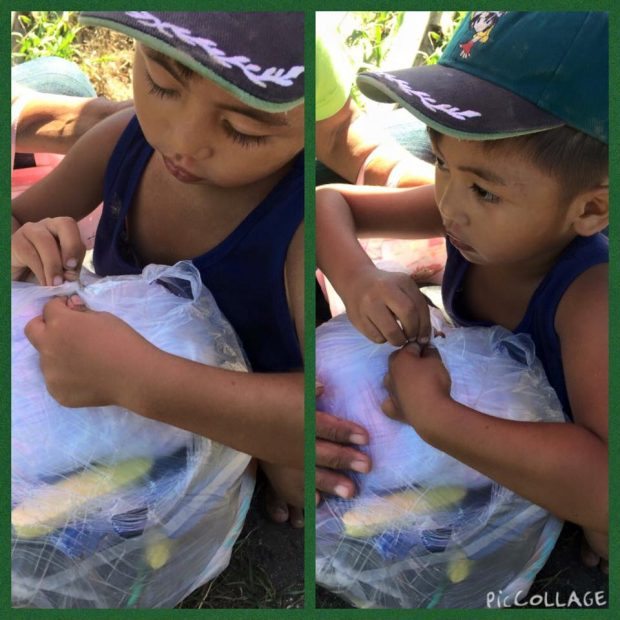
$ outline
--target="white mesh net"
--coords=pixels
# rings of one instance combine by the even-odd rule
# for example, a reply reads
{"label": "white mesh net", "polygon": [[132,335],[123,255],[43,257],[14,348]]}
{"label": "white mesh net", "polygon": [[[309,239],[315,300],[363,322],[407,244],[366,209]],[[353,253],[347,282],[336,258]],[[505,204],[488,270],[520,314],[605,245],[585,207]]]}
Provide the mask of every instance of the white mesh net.
{"label": "white mesh net", "polygon": [[78,292],[90,309],[113,312],[158,347],[170,353],[202,363],[243,372],[248,370],[234,331],[221,314],[211,294],[202,285],[198,271],[188,262],[170,267],[148,266],[140,276],[122,276],[99,279],[83,271],[82,284],[68,283],[56,288],[14,282],[12,295],[12,593],[14,606],[53,608],[172,607],[198,586],[217,575],[228,565],[231,548],[243,524],[254,486],[254,477],[248,470],[249,456],[183,430],[145,418],[118,407],[71,409],[61,407],[47,392],[36,353],[24,335],[24,327],[52,296]]}
{"label": "white mesh net", "polygon": [[[354,476],[360,493],[353,501],[330,497],[318,507],[316,524],[317,582],[359,607],[392,608],[440,607],[445,608],[485,607],[487,594],[502,592],[505,601],[524,596],[554,545],[562,524],[546,511],[497,484],[485,476],[425,443],[410,426],[388,419],[379,407],[387,395],[382,385],[390,353],[395,350],[390,344],[376,345],[364,338],[343,314],[318,328],[316,340],[317,380],[325,386],[316,408],[358,422],[367,428],[371,439],[368,451],[374,464],[371,473]],[[515,335],[502,328],[452,328],[441,321],[440,314],[432,310],[433,322],[446,336],[432,338],[452,379],[451,397],[479,411],[515,421],[564,422],[561,406],[535,355],[532,340],[526,335]]]}

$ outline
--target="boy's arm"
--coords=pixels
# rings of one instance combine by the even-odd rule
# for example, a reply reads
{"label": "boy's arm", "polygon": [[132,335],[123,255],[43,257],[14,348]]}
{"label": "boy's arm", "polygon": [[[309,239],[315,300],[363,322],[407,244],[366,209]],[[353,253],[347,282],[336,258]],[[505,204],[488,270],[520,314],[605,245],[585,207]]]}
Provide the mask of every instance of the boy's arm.
{"label": "boy's arm", "polygon": [[56,167],[46,177],[12,200],[12,214],[16,224],[22,225],[26,222],[39,220],[48,217],[68,216],[78,220],[90,213],[102,200],[104,175],[108,161],[121,133],[132,116],[132,110],[123,110],[98,124],[82,137]]}
{"label": "boy's arm", "polygon": [[[26,334],[40,354],[41,366],[49,392],[63,405],[72,407],[118,405],[150,418],[192,431],[268,462],[294,467],[303,468],[303,426],[304,387],[303,372],[265,374],[233,372],[193,362],[164,352],[149,343],[122,321],[108,313],[70,309],[65,299],[55,299],[47,304],[42,315],[28,324]],[[303,342],[303,227],[299,227],[288,250],[286,269],[287,295],[299,339]]]}
{"label": "boy's arm", "polygon": [[535,423],[508,421],[483,414],[455,402],[449,396],[449,378],[439,358],[432,354],[421,356],[415,351],[403,349],[393,358],[390,368],[390,390],[393,398],[385,403],[387,415],[407,420],[428,443],[449,454],[560,517],[574,522],[589,530],[606,534],[608,530],[607,371],[608,348],[607,339],[607,286],[606,265],[591,268],[573,283],[562,299],[556,317],[556,328],[561,340],[565,375],[575,423]]}
{"label": "boy's arm", "polygon": [[304,226],[303,221],[295,233],[288,248],[285,266],[285,278],[287,297],[290,312],[293,320],[300,345],[300,350],[303,357],[304,351],[304,242]]}
{"label": "boy's arm", "polygon": [[26,335],[39,352],[41,366],[49,393],[62,405],[70,407],[117,405],[149,418],[161,421],[186,429],[267,461],[301,468],[303,464],[303,373],[260,374],[236,372],[208,366],[166,353],[149,343],[120,319],[108,313],[71,309],[64,298],[55,298],[46,304],[42,316],[32,320],[26,327]]}
{"label": "boy's arm", "polygon": [[433,186],[427,186],[405,190],[391,190],[383,188],[340,186],[326,186],[318,189],[316,202],[317,242],[317,262],[343,299],[353,325],[374,342],[389,342],[394,345],[401,345],[409,339],[429,339],[430,321],[426,302],[411,277],[405,274],[388,272],[377,269],[356,238],[361,235],[421,238],[442,235],[441,217],[435,204]]}
{"label": "boy's arm", "polygon": [[316,243],[317,263],[330,279],[337,290],[346,286],[353,272],[372,266],[372,262],[358,242],[358,237],[424,238],[444,235],[441,219],[435,203],[433,186],[426,186],[410,189],[392,189],[363,186],[329,185],[318,188],[316,194]]}
{"label": "boy's arm", "polygon": [[77,221],[92,211],[102,199],[104,174],[112,151],[131,114],[126,112],[106,120],[86,134],[51,173],[12,201],[11,274],[11,279],[21,279],[32,273],[41,284],[48,285],[58,284],[65,280],[76,280],[85,252],[85,244],[81,238]]}

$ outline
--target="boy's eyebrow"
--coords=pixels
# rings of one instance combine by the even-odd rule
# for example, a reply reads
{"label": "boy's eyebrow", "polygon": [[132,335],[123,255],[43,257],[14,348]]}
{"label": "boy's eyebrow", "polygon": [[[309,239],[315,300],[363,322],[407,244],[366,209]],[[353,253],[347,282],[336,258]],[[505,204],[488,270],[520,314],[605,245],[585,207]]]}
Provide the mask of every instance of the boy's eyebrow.
{"label": "boy's eyebrow", "polygon": [[188,81],[197,74],[192,69],[156,50],[146,47],[145,48],[145,54],[152,60],[161,66],[183,85],[187,85]]}
{"label": "boy's eyebrow", "polygon": [[503,178],[491,171],[483,168],[476,168],[468,166],[462,166],[457,168],[460,169],[458,170],[472,173],[485,180],[492,183],[504,186],[507,185]]}
{"label": "boy's eyebrow", "polygon": [[222,103],[217,105],[220,109],[230,111],[244,115],[264,124],[272,126],[289,126],[289,121],[287,115],[284,113],[272,113],[266,112],[253,108],[240,105]]}
{"label": "boy's eyebrow", "polygon": [[[505,180],[494,172],[484,168],[477,168],[469,166],[460,166],[456,168],[461,171],[472,173],[489,182],[499,185],[506,186],[507,184]],[[431,137],[431,143],[434,150],[443,158],[443,155],[436,140]]]}

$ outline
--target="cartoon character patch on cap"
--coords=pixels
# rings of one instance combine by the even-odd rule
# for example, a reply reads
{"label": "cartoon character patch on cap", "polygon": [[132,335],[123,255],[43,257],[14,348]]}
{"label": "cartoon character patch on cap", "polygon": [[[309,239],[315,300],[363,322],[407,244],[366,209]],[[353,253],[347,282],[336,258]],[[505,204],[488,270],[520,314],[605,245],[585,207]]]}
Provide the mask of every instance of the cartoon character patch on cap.
{"label": "cartoon character patch on cap", "polygon": [[477,43],[486,43],[493,28],[500,18],[507,11],[493,11],[489,12],[473,12],[470,17],[470,22],[469,26],[475,33],[470,40],[460,45],[461,50],[460,55],[464,58],[470,58],[472,47]]}

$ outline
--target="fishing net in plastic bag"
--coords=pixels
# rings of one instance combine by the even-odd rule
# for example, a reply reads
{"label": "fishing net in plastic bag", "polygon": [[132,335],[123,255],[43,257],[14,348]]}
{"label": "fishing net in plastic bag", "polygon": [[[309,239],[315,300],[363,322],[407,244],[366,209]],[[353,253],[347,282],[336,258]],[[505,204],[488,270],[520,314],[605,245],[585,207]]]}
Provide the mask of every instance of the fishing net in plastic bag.
{"label": "fishing net in plastic bag", "polygon": [[251,457],[210,440],[116,407],[71,409],[62,407],[47,392],[36,352],[24,335],[24,328],[51,297],[78,292],[89,308],[114,313],[160,349],[202,363],[238,371],[248,370],[236,336],[190,263],[179,263],[173,267],[147,266],[140,276],[117,276],[98,279],[84,271],[81,283],[67,283],[57,288],[14,282],[12,292],[12,588],[13,606],[56,608],[172,607],[202,583],[218,575],[228,564],[232,546],[242,527],[255,483],[248,467]]}
{"label": "fishing net in plastic bag", "polygon": [[[317,582],[359,607],[398,608],[442,607],[447,608],[484,607],[490,592],[508,602],[524,596],[557,540],[562,523],[542,509],[424,442],[410,426],[391,420],[381,412],[380,405],[387,395],[382,385],[390,354],[396,349],[389,344],[377,345],[367,340],[342,315],[318,327],[316,338],[317,380],[325,386],[316,408],[358,422],[367,428],[371,439],[367,450],[374,464],[371,473],[354,476],[360,494],[353,500],[328,497],[316,511],[316,560]],[[432,309],[433,324],[446,335],[432,338],[450,375],[453,399],[482,412],[514,421],[564,422],[561,406],[535,355],[532,340],[524,334],[516,335],[500,327],[453,328],[443,323],[438,312]]]}

